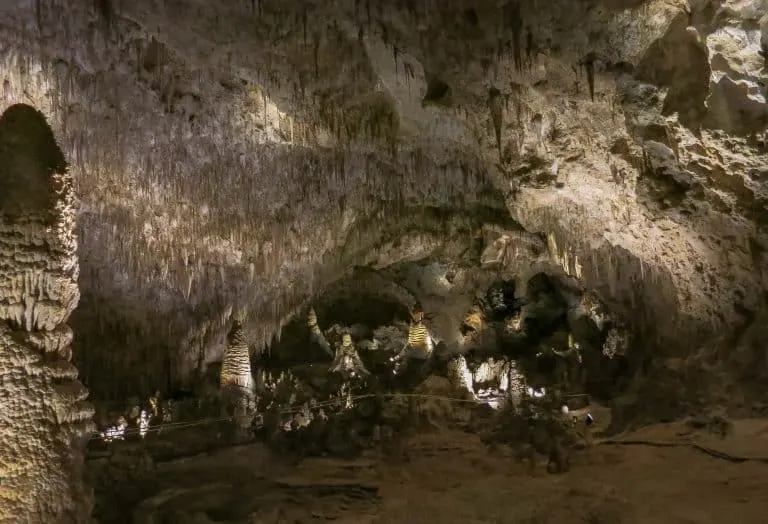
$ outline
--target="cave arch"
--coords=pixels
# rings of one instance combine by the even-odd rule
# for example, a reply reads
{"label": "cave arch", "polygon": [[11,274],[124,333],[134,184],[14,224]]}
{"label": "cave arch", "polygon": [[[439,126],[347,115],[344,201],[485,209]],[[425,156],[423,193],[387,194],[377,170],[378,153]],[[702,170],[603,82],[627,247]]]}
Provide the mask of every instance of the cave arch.
{"label": "cave arch", "polygon": [[410,310],[416,300],[411,293],[398,284],[375,271],[364,268],[357,268],[350,274],[330,284],[314,301],[314,306],[321,321],[327,323],[363,324],[371,328],[388,323],[395,319],[405,321],[410,320]]}
{"label": "cave arch", "polygon": [[280,336],[273,339],[263,363],[270,365],[283,365],[288,362],[311,362],[327,360],[327,355],[311,339],[307,321],[310,308],[316,312],[318,323],[322,331],[339,328],[350,329],[356,338],[369,338],[376,328],[399,322],[405,324],[410,318],[410,310],[416,300],[408,290],[376,271],[365,267],[358,267],[331,283],[322,290],[296,315],[281,329]]}

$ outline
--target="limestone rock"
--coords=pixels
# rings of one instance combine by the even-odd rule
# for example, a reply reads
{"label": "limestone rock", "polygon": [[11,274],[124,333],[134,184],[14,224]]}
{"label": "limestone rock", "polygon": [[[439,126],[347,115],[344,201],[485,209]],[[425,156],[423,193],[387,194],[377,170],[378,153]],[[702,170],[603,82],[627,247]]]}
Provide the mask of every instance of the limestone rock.
{"label": "limestone rock", "polygon": [[0,370],[3,404],[0,410],[0,438],[3,444],[0,454],[0,522],[86,522],[89,514],[91,501],[81,476],[85,443],[93,433],[93,409],[87,400],[88,391],[77,379],[77,369],[69,363],[72,332],[65,323],[79,298],[77,283],[78,267],[73,237],[75,213],[72,180],[62,154],[43,115],[29,106],[14,105],[0,116],[0,272]]}

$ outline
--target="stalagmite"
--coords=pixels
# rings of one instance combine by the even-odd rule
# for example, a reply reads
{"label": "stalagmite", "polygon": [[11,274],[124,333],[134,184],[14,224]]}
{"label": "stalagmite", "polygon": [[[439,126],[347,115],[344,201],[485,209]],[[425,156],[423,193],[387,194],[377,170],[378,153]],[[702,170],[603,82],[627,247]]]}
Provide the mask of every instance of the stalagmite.
{"label": "stalagmite", "polygon": [[233,418],[236,427],[242,429],[248,428],[251,422],[253,394],[253,381],[251,370],[249,348],[239,318],[234,324],[229,334],[227,347],[222,365],[220,381],[220,386],[225,407]]}
{"label": "stalagmite", "polygon": [[0,118],[0,242],[3,246],[0,256],[0,370],[4,391],[0,422],[0,522],[87,522],[90,509],[90,495],[84,487],[81,472],[85,443],[94,430],[92,408],[86,400],[88,392],[76,378],[77,372],[70,363],[72,333],[66,322],[79,301],[77,243],[74,232],[76,212],[72,178],[65,160],[43,115],[32,107],[20,104],[9,107]]}
{"label": "stalagmite", "polygon": [[252,384],[249,349],[242,327],[239,322],[236,321],[231,330],[229,336],[228,345],[226,349],[222,366],[220,382],[222,389],[232,386],[245,389],[250,391]]}
{"label": "stalagmite", "polygon": [[459,354],[451,359],[448,364],[448,377],[453,387],[460,391],[466,391],[470,394],[473,394],[473,377],[468,367],[466,359],[463,355]]}
{"label": "stalagmite", "polygon": [[341,373],[345,375],[356,376],[366,376],[370,374],[359,355],[349,333],[344,333],[341,342],[337,348],[335,357],[330,369],[331,371]]}
{"label": "stalagmite", "polygon": [[407,345],[404,349],[404,356],[423,358],[427,358],[432,352],[434,346],[432,338],[427,328],[424,323],[424,313],[418,305],[413,308],[411,315],[411,321],[409,325],[407,341]]}
{"label": "stalagmite", "polygon": [[312,340],[319,344],[326,353],[331,356],[335,356],[330,344],[327,340],[319,326],[316,313],[314,309],[310,309],[307,322],[309,327]]}

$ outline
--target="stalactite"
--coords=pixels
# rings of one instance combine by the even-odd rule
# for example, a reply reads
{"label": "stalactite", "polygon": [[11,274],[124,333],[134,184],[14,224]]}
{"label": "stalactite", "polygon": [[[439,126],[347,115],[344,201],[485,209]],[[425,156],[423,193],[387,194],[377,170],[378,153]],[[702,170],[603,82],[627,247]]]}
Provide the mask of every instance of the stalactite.
{"label": "stalactite", "polygon": [[503,119],[503,99],[500,91],[497,88],[493,87],[489,90],[488,99],[488,105],[495,133],[496,143],[500,161],[501,160],[502,152],[502,141]]}
{"label": "stalactite", "polygon": [[583,64],[586,71],[587,78],[590,96],[591,99],[594,103],[595,83],[595,67],[596,55],[593,53],[589,53],[583,60]]}
{"label": "stalactite", "polygon": [[503,17],[506,28],[512,33],[512,39],[513,59],[516,71],[521,71],[523,68],[523,58],[522,33],[523,23],[520,6],[518,0],[511,0],[503,7]]}
{"label": "stalactite", "polygon": [[534,59],[534,47],[535,47],[533,34],[531,28],[527,26],[526,35],[526,54],[527,64],[529,68],[532,67]]}

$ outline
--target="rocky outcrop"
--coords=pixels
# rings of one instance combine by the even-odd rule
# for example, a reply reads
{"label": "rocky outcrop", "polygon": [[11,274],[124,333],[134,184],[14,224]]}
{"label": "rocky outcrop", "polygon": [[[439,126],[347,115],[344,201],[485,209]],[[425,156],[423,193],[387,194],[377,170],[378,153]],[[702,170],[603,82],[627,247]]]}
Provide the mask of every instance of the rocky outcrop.
{"label": "rocky outcrop", "polygon": [[84,487],[81,473],[85,444],[95,428],[91,421],[93,410],[87,400],[88,392],[78,380],[78,370],[70,363],[73,333],[66,322],[79,300],[75,228],[76,210],[72,179],[65,160],[43,115],[30,106],[14,104],[0,116],[0,377],[3,400],[0,414],[0,521],[34,523],[80,523],[86,521],[90,510],[90,494]]}
{"label": "rocky outcrop", "polygon": [[[759,55],[759,36],[755,29],[765,2],[721,2],[718,8],[710,1],[684,3],[650,2],[637,13],[656,15],[635,22],[647,25],[645,43],[627,40],[634,48],[617,71],[615,51],[597,49],[598,64],[613,81],[609,84],[597,82],[598,97],[615,97],[611,105],[591,101],[576,102],[557,114],[556,124],[563,132],[552,136],[533,155],[542,166],[557,165],[559,190],[526,187],[509,203],[513,215],[526,229],[548,233],[550,253],[567,272],[598,293],[614,311],[620,311],[636,335],[637,345],[681,356],[733,326],[743,325],[765,302],[766,285],[759,283],[760,266],[755,258],[765,244],[766,186],[760,174],[768,164],[768,153],[761,141],[766,129],[765,83],[768,76]],[[550,101],[529,101],[535,111],[544,111]],[[588,140],[579,136],[584,127],[597,130]]]}

